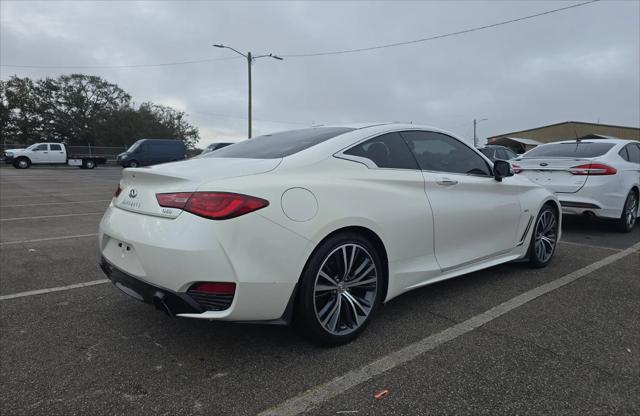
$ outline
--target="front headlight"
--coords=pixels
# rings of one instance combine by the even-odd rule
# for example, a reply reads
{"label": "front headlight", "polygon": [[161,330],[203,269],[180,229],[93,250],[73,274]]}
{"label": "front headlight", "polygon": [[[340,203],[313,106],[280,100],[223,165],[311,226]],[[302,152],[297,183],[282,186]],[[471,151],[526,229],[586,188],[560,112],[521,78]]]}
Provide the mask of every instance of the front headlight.
{"label": "front headlight", "polygon": [[13,155],[13,153],[11,152],[5,152],[5,156],[12,157]]}

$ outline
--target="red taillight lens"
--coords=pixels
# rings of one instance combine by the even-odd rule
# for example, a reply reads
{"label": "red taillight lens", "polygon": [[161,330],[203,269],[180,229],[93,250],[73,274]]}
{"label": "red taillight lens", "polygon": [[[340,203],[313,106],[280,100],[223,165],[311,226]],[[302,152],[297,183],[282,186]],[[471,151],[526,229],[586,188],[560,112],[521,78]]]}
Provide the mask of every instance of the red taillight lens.
{"label": "red taillight lens", "polygon": [[514,174],[517,174],[522,172],[522,168],[518,165],[514,164],[512,164],[512,170]]}
{"label": "red taillight lens", "polygon": [[614,168],[605,164],[597,163],[590,163],[572,167],[568,170],[574,175],[613,175],[617,173],[617,170]]}
{"label": "red taillight lens", "polygon": [[209,294],[220,295],[235,295],[235,283],[223,282],[201,282],[193,285],[189,290],[201,292]]}
{"label": "red taillight lens", "polygon": [[168,193],[164,194],[156,194],[156,198],[160,206],[164,207],[173,208],[184,209],[187,202],[192,195],[192,193]]}
{"label": "red taillight lens", "polygon": [[114,197],[117,198],[120,194],[122,191],[122,189],[119,183],[114,193]]}
{"label": "red taillight lens", "polygon": [[179,208],[199,216],[210,219],[221,220],[234,218],[265,207],[269,205],[269,202],[263,199],[246,195],[226,192],[195,192],[193,193],[179,193],[157,194],[156,197],[160,206],[164,207]]}

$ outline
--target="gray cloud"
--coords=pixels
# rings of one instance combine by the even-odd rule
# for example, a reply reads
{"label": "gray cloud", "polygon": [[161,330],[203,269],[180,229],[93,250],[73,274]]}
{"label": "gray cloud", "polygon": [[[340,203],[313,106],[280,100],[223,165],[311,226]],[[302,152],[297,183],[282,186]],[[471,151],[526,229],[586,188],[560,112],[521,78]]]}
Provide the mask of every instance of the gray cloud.
{"label": "gray cloud", "polygon": [[[449,129],[466,138],[472,137],[472,118],[490,118],[479,126],[481,137],[570,119],[636,126],[640,125],[640,2],[624,1],[597,3],[519,23],[425,43],[346,55],[277,60],[261,59],[254,64],[254,130],[259,133],[319,123],[384,120],[413,121]],[[562,2],[235,2],[6,2],[1,2],[0,61],[4,64],[45,65],[129,65],[232,57],[231,52],[210,47],[218,42],[257,53],[291,54],[364,47],[425,37],[495,22],[573,4]],[[189,112],[191,121],[200,127],[204,143],[220,137],[242,137],[246,131],[246,64],[241,58],[189,65],[122,69],[18,69],[2,67],[1,78],[13,75],[41,77],[73,72],[94,73],[121,85],[139,102],[148,100],[168,104]]]}

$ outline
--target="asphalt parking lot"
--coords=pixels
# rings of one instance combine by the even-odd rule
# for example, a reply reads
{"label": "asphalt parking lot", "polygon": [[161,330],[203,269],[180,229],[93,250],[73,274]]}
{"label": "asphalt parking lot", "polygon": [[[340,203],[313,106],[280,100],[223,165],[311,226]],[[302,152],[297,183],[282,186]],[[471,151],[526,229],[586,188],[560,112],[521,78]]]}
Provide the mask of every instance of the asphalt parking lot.
{"label": "asphalt parking lot", "polygon": [[[551,266],[537,271],[518,264],[506,264],[420,289],[399,297],[383,307],[363,336],[346,346],[326,350],[310,344],[288,327],[216,323],[169,318],[149,306],[132,300],[105,281],[98,266],[97,225],[120,177],[120,168],[103,167],[93,170],[35,168],[23,171],[2,167],[0,171],[0,316],[1,320],[0,415],[112,415],[116,414],[205,415],[298,414],[424,414],[640,414],[640,226],[629,234],[614,233],[607,222],[565,218],[562,241]],[[387,389],[388,396],[375,400],[374,393]]]}

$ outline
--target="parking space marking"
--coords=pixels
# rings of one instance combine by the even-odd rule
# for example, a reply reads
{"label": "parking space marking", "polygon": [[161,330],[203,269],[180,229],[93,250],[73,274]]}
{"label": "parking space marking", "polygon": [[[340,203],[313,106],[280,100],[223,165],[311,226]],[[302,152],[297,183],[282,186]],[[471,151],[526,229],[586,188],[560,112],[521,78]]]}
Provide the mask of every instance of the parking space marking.
{"label": "parking space marking", "polygon": [[7,295],[0,295],[0,301],[18,298],[31,296],[55,292],[63,291],[97,285],[102,284],[109,282],[109,279],[101,279],[97,280],[81,283],[58,287],[21,292]]}
{"label": "parking space marking", "polygon": [[566,241],[562,240],[558,243],[579,246],[592,248],[616,251],[621,251],[622,249],[603,246],[594,245],[581,243]]}
{"label": "parking space marking", "polygon": [[89,203],[108,202],[112,200],[110,199],[106,199],[104,200],[100,200],[80,201],[64,202],[42,203],[28,204],[10,205],[6,205],[0,206],[0,208],[8,208],[23,207],[40,206],[57,205],[80,204],[85,203]]}
{"label": "parking space marking", "polygon": [[422,339],[401,349],[386,355],[360,368],[353,370],[326,383],[314,387],[299,395],[260,413],[259,416],[272,416],[297,415],[303,413],[344,392],[383,373],[407,362],[445,343],[472,331],[517,308],[542,296],[579,279],[599,269],[640,250],[640,242],[631,247],[611,255],[600,260],[519,295],[484,312],[435,334]]}
{"label": "parking space marking", "polygon": [[92,234],[88,234],[76,235],[66,236],[54,237],[35,239],[16,241],[0,242],[0,246],[21,244],[32,243],[52,241],[59,240],[70,239],[81,238],[94,237],[98,236],[97,232]]}
{"label": "parking space marking", "polygon": [[90,196],[103,195],[111,192],[106,191],[105,192],[93,193],[79,194],[75,193],[73,194],[48,194],[40,195],[22,196],[2,197],[3,200],[16,199],[28,199],[35,198],[58,197],[67,197],[86,196]]}
{"label": "parking space marking", "polygon": [[10,218],[6,218],[0,219],[1,222],[17,221],[24,220],[44,219],[55,218],[65,217],[82,216],[104,214],[104,211],[100,211],[98,212],[83,213],[73,214],[62,214],[56,215],[40,216],[22,217]]}

